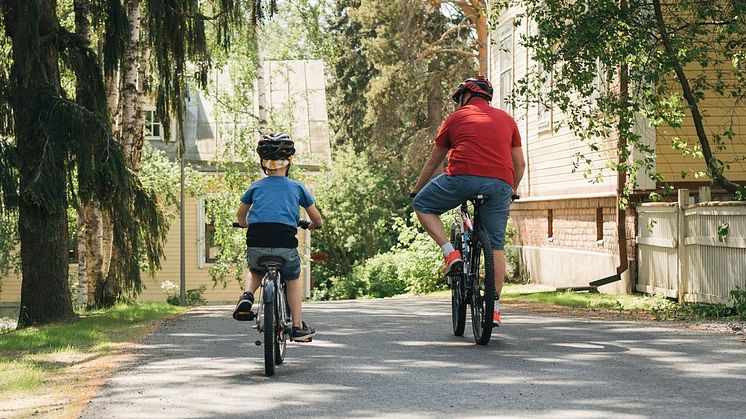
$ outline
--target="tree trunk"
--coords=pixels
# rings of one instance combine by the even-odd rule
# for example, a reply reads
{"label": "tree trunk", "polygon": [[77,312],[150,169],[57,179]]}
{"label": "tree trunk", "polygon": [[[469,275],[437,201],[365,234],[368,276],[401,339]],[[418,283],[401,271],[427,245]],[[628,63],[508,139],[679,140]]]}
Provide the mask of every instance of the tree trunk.
{"label": "tree trunk", "polygon": [[120,97],[120,112],[119,137],[124,150],[128,167],[136,173],[139,171],[141,150],[143,143],[143,134],[141,93],[143,81],[138,82],[141,52],[140,33],[141,10],[140,5],[140,0],[128,0],[126,4],[130,28],[130,38],[127,43],[122,63]]}
{"label": "tree trunk", "polygon": [[260,37],[261,33],[260,28],[260,24],[256,24],[254,33],[256,38],[257,58],[257,86],[258,120],[259,127],[258,125],[259,134],[261,135],[266,133],[267,125],[267,111],[265,77],[264,58],[260,42]]}
{"label": "tree trunk", "polygon": [[487,59],[488,53],[487,36],[488,34],[486,8],[486,0],[460,0],[459,4],[462,10],[472,24],[477,35],[477,47],[480,75],[488,76],[488,64]]}
{"label": "tree trunk", "polygon": [[6,0],[4,14],[7,34],[12,38],[13,60],[11,75],[12,92],[11,101],[14,112],[15,131],[19,158],[20,180],[19,225],[22,275],[21,302],[18,324],[21,327],[71,319],[74,315],[68,283],[68,238],[66,186],[67,177],[64,148],[52,143],[38,123],[45,103],[49,102],[50,86],[57,95],[61,92],[58,59],[54,34],[60,29],[56,14],[56,0]]}
{"label": "tree trunk", "polygon": [[[78,215],[77,226],[78,273],[77,306],[86,306],[88,299],[88,278],[86,268],[86,250],[87,232],[85,220],[85,209],[82,203],[78,203],[77,212]],[[90,43],[90,23],[88,18],[90,9],[88,0],[74,0],[75,29],[75,33]],[[77,96],[79,103],[82,98],[81,91],[82,87],[79,80],[76,88],[78,92]],[[80,103],[84,106],[86,104]]]}
{"label": "tree trunk", "polygon": [[[429,138],[431,141],[435,139],[439,131],[441,125],[444,119],[443,102],[443,90],[441,82],[442,76],[440,69],[440,61],[435,55],[428,64],[428,101],[427,105],[428,117],[428,128]],[[444,164],[440,164],[433,175],[436,176],[442,173],[444,169]],[[423,144],[421,156],[427,155],[426,147]]]}
{"label": "tree trunk", "polygon": [[[140,40],[141,22],[141,7],[140,0],[127,0],[126,5],[130,29],[130,37],[127,43],[119,72],[119,88],[112,88],[109,92],[109,104],[118,103],[116,114],[118,121],[114,131],[123,147],[127,166],[135,173],[139,172],[144,138],[144,115],[142,108],[145,99],[144,90],[144,82],[147,76],[147,67],[149,58]],[[118,277],[119,273],[111,270],[109,266],[116,265],[117,258],[122,257],[113,247],[113,232],[111,224],[101,212],[96,211],[91,221],[96,223],[96,232],[99,236],[92,239],[96,246],[96,252],[91,255],[96,258],[94,271],[98,278],[92,291],[96,307],[107,307],[113,305],[120,296],[122,278]]]}
{"label": "tree trunk", "polygon": [[86,245],[87,233],[86,229],[84,208],[79,205],[77,212],[78,217],[77,224],[77,233],[78,271],[77,306],[84,307],[87,305],[88,299],[88,279],[86,268]]}
{"label": "tree trunk", "polygon": [[85,237],[85,254],[81,257],[86,261],[85,268],[87,281],[86,288],[86,304],[91,307],[96,306],[95,299],[95,291],[97,284],[105,277],[103,272],[102,231],[103,221],[101,215],[101,211],[95,202],[91,202],[83,207],[83,217]]}

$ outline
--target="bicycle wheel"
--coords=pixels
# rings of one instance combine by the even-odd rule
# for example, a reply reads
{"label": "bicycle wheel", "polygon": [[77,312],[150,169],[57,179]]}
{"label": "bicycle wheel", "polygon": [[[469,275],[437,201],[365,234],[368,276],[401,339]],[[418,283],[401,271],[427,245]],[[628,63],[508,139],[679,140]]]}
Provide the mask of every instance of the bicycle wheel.
{"label": "bicycle wheel", "polygon": [[[463,276],[463,269],[457,274],[446,274],[450,275],[452,303],[452,321],[453,331],[455,336],[463,336],[465,328],[466,314],[466,301],[464,300],[465,292],[465,282]],[[455,250],[462,251],[462,235],[456,224],[453,224],[451,232],[451,242]]]}
{"label": "bicycle wheel", "polygon": [[277,332],[275,336],[275,364],[279,365],[283,363],[286,351],[287,343],[287,332],[286,328],[287,324],[284,313],[280,312],[279,307],[285,307],[285,312],[288,312],[288,308],[286,302],[286,297],[284,296],[285,290],[284,287],[281,292],[277,293],[278,297],[276,300],[276,307],[278,307],[277,314]]}
{"label": "bicycle wheel", "polygon": [[[265,300],[264,307],[264,326],[263,324],[264,344],[265,373],[268,377],[274,375],[275,371],[277,348],[276,350],[277,320],[277,308],[276,299],[274,295]],[[265,293],[269,290],[274,291],[273,286],[268,284],[265,288]]]}
{"label": "bicycle wheel", "polygon": [[471,295],[471,308],[472,326],[475,340],[477,344],[486,345],[490,340],[493,326],[492,314],[494,310],[495,289],[494,272],[494,263],[491,245],[488,237],[482,230],[474,233],[472,241],[472,248],[470,274],[473,279],[473,287]]}

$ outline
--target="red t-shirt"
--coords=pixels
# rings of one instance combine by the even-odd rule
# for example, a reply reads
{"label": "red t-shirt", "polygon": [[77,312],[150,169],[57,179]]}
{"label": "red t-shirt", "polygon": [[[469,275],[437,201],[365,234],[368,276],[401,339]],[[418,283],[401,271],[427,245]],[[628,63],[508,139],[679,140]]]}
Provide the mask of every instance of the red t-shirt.
{"label": "red t-shirt", "polygon": [[445,173],[449,175],[470,175],[495,178],[503,180],[512,186],[514,181],[514,169],[510,148],[521,147],[521,139],[516,122],[508,113],[493,107],[485,100],[478,98],[474,98],[465,106],[460,108],[447,117],[441,126],[435,141],[435,145],[449,149]]}

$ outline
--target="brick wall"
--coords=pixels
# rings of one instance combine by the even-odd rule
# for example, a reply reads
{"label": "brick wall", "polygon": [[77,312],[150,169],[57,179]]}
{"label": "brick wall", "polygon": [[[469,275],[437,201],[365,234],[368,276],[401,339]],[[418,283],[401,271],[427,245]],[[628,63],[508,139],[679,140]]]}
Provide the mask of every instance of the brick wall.
{"label": "brick wall", "polygon": [[[612,196],[591,198],[513,202],[511,209],[511,222],[516,230],[516,236],[513,241],[514,245],[553,250],[570,251],[567,257],[572,257],[572,251],[588,254],[598,253],[618,258],[618,237],[616,223],[617,207],[616,198]],[[626,223],[628,259],[633,262],[635,258],[634,238],[636,233],[635,224],[636,219],[634,209],[627,209]]]}

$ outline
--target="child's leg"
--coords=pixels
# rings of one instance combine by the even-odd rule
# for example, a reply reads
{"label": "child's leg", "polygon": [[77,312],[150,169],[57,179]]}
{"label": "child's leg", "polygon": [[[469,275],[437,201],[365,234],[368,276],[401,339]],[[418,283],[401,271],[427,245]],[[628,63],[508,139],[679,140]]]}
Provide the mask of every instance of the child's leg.
{"label": "child's leg", "polygon": [[296,278],[296,279],[286,281],[287,285],[287,298],[289,307],[293,320],[293,327],[302,328],[302,293],[303,295],[302,281]]}
{"label": "child's leg", "polygon": [[249,292],[253,295],[260,286],[261,284],[261,280],[262,276],[250,270],[246,280],[245,290]]}

